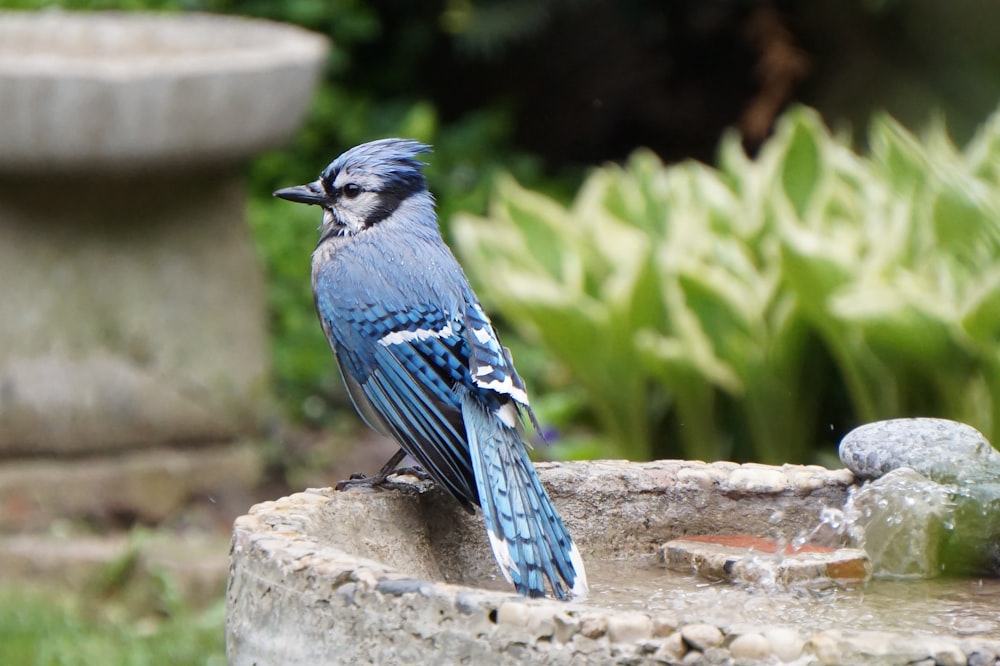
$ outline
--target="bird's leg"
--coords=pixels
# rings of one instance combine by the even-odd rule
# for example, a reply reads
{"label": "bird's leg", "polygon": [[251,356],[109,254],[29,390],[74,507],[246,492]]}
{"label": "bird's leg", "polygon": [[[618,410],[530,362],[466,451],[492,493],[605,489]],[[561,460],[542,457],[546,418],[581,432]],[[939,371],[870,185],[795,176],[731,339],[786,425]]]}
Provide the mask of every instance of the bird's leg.
{"label": "bird's leg", "polygon": [[424,470],[416,466],[397,469],[397,465],[405,458],[406,453],[403,449],[399,449],[382,467],[375,475],[370,477],[362,473],[353,473],[349,479],[341,481],[335,486],[336,490],[341,491],[358,487],[371,487],[398,488],[404,485],[395,483],[388,480],[389,476],[395,474],[405,474],[412,475],[423,481],[432,479]]}

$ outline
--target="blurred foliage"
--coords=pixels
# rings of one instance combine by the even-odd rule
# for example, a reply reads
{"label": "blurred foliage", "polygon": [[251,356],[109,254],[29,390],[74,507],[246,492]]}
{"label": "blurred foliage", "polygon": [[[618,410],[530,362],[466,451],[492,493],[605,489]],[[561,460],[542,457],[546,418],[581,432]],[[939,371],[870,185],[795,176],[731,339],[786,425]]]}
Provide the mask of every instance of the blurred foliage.
{"label": "blurred foliage", "polygon": [[[874,414],[909,413],[938,407],[909,385],[933,373],[921,362],[882,385],[883,376],[905,367],[901,360],[881,360],[901,328],[856,329],[858,322],[875,327],[881,312],[869,302],[896,295],[898,276],[886,279],[881,298],[869,293],[871,276],[833,279],[803,257],[843,249],[823,234],[845,243],[863,243],[838,225],[816,223],[814,217],[859,216],[843,225],[848,230],[868,223],[868,216],[917,214],[870,182],[852,191],[850,170],[809,160],[849,154],[846,140],[785,124],[758,159],[743,157],[734,134],[725,140],[718,172],[689,163],[666,172],[651,153],[636,153],[626,169],[606,168],[588,182],[567,208],[583,171],[574,161],[618,160],[640,144],[664,159],[709,158],[723,126],[741,128],[744,142],[753,153],[776,115],[794,97],[820,107],[835,127],[848,120],[860,126],[875,107],[888,109],[911,126],[921,126],[932,108],[948,111],[949,124],[964,140],[1000,92],[1000,52],[990,18],[1000,17],[1000,6],[987,0],[929,0],[704,3],[697,0],[5,0],[4,7],[228,12],[291,23],[330,36],[333,49],[303,128],[286,149],[262,155],[249,168],[249,217],[268,276],[276,391],[292,420],[325,425],[349,408],[313,310],[308,261],[320,215],[307,208],[271,200],[275,188],[308,181],[345,148],[385,135],[414,137],[435,144],[427,175],[439,203],[446,238],[456,212],[483,214],[497,179],[501,199],[490,216],[514,227],[531,242],[519,265],[538,261],[558,287],[547,298],[575,292],[582,309],[545,314],[529,301],[516,308],[483,276],[501,263],[484,238],[463,246],[466,267],[501,311],[494,320],[528,336],[505,334],[544,420],[560,427],[555,455],[608,456],[594,430],[616,442],[620,454],[799,460],[808,457],[807,443],[830,441],[843,427]],[[905,132],[881,119],[870,134],[872,159],[850,158],[874,171]],[[933,201],[935,215],[976,225],[978,201],[961,194]],[[937,397],[960,371],[952,366],[928,379]],[[875,270],[876,259],[846,263],[825,257],[838,270]],[[609,210],[598,222],[573,218],[582,206]],[[957,343],[952,327],[938,331],[945,358]],[[514,279],[511,295],[531,292],[529,274]],[[497,228],[496,247],[508,247],[515,229]],[[920,150],[948,159],[951,152],[911,140]],[[524,316],[555,319],[566,328],[560,332]],[[607,234],[601,243],[573,236],[585,232]],[[931,278],[912,279],[908,299]],[[902,148],[892,160],[900,166],[913,156]],[[927,322],[920,308],[909,313],[914,325]],[[816,282],[811,293],[790,279]],[[964,397],[949,392],[956,414]],[[973,329],[989,330],[986,313]]]}
{"label": "blurred foliage", "polygon": [[86,592],[21,583],[7,584],[0,588],[0,663],[39,666],[90,666],[96,664],[111,666],[170,665],[223,666],[226,662],[224,648],[225,601],[221,597],[203,609],[194,608],[180,599],[169,574],[162,571],[136,572],[128,560],[110,565],[102,580],[96,581],[93,589]]}
{"label": "blurred foliage", "polygon": [[592,173],[568,207],[507,179],[501,180],[487,218],[461,215],[452,226],[465,264],[485,299],[565,367],[565,384],[578,386],[616,453],[636,460],[669,455],[703,459],[750,458],[767,462],[805,461],[828,424],[827,403],[845,394],[852,424],[914,414],[962,420],[999,439],[1000,427],[1000,111],[992,117],[962,152],[955,148],[941,123],[934,124],[921,141],[887,116],[876,118],[870,129],[871,156],[853,153],[845,137],[831,136],[815,112],[800,107],[785,115],[755,161],[747,157],[735,132],[723,139],[717,170],[692,162],[666,167],[650,151],[637,151],[623,167],[611,164]]}
{"label": "blurred foliage", "polygon": [[215,609],[193,618],[173,618],[163,621],[120,617],[113,621],[95,616],[93,609],[78,598],[17,586],[0,589],[0,663],[39,666],[89,666],[96,664],[119,666],[169,664],[198,666],[226,664],[222,639],[224,607],[221,599]]}

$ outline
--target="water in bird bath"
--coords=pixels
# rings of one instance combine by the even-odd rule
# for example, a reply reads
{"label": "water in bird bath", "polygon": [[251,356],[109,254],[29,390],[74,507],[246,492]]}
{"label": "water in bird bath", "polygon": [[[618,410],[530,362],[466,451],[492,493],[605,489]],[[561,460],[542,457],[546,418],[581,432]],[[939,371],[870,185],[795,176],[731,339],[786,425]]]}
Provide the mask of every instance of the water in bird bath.
{"label": "water in bird bath", "polygon": [[[954,503],[938,489],[908,473],[888,475],[885,483],[850,489],[844,508],[827,507],[818,513],[818,522],[785,544],[794,549],[816,540],[868,548],[877,577],[862,584],[815,587],[790,587],[764,575],[750,584],[733,584],[667,568],[655,555],[635,555],[619,559],[588,558],[586,564],[591,593],[581,605],[667,617],[675,624],[706,623],[721,627],[746,626],[790,626],[804,636],[832,628],[844,631],[930,634],[994,641],[1000,639],[1000,579],[993,577],[941,577],[937,554],[939,536],[953,527],[948,508]],[[502,591],[509,587],[499,578],[453,581]],[[767,567],[781,556],[749,551],[749,557]]]}
{"label": "water in bird bath", "polygon": [[822,590],[763,588],[748,587],[724,582],[711,582],[693,575],[676,572],[654,564],[618,560],[614,561],[588,561],[588,575],[591,582],[591,592],[586,605],[667,615],[681,623],[704,622],[720,626],[743,624],[765,626],[790,625],[807,634],[835,627],[843,630],[939,633],[968,638],[1000,639],[1000,579],[872,580],[863,586]]}

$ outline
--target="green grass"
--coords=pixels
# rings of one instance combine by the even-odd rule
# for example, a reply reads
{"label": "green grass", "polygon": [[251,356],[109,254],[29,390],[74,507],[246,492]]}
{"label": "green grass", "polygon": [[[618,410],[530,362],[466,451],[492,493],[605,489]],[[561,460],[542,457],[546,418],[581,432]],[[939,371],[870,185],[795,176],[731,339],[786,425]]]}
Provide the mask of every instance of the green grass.
{"label": "green grass", "polygon": [[190,609],[175,601],[150,605],[121,597],[111,598],[14,584],[0,588],[0,664],[43,666],[100,665],[104,666],[185,665],[224,665],[224,604],[221,599],[203,610]]}

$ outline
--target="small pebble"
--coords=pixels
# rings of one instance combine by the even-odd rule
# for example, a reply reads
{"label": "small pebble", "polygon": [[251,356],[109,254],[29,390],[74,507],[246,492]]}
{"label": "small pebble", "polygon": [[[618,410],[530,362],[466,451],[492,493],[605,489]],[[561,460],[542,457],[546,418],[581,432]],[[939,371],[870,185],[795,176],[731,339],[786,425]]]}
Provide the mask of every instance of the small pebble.
{"label": "small pebble", "polygon": [[552,607],[529,605],[529,609],[527,615],[527,622],[525,627],[529,634],[536,637],[550,637],[554,635],[556,628],[553,611]]}
{"label": "small pebble", "polygon": [[673,632],[661,640],[661,646],[653,656],[656,659],[672,663],[681,660],[687,652],[688,648],[682,637],[680,632]]}
{"label": "small pebble", "polygon": [[609,638],[612,642],[629,643],[651,638],[653,627],[653,623],[650,617],[642,613],[616,613],[607,619],[607,630]]}
{"label": "small pebble", "polygon": [[677,477],[678,483],[683,483],[695,485],[705,490],[711,490],[714,485],[714,481],[712,477],[707,471],[700,469],[683,468],[677,471]]}
{"label": "small pebble", "polygon": [[805,643],[804,649],[812,653],[818,659],[820,663],[829,666],[834,666],[844,663],[841,657],[841,653],[839,642],[836,637],[829,632],[820,632],[811,636]]}
{"label": "small pebble", "polygon": [[713,648],[708,648],[704,653],[703,661],[706,666],[733,666],[733,660],[728,650],[722,647],[715,647]]}
{"label": "small pebble", "polygon": [[555,637],[557,641],[565,643],[571,641],[575,634],[579,632],[581,625],[580,620],[565,612],[554,614],[553,619],[555,626]]}
{"label": "small pebble", "polygon": [[523,626],[527,620],[527,606],[525,603],[513,602],[506,602],[501,605],[497,611],[497,623],[503,625]]}
{"label": "small pebble", "polygon": [[993,666],[997,663],[998,655],[987,648],[978,648],[969,653],[967,661],[968,666]]}
{"label": "small pebble", "polygon": [[580,634],[591,639],[597,639],[605,635],[608,629],[608,622],[606,617],[600,616],[595,616],[591,615],[583,618],[581,621]]}
{"label": "small pebble", "polygon": [[734,471],[730,474],[727,486],[734,490],[757,493],[777,493],[785,490],[788,481],[784,473],[775,469],[763,469],[751,467],[745,467]]}
{"label": "small pebble", "polygon": [[675,617],[666,615],[658,615],[652,618],[652,628],[653,636],[658,638],[668,636],[674,633],[677,628],[679,623]]}
{"label": "small pebble", "polygon": [[705,663],[704,654],[697,650],[689,650],[683,657],[680,662],[682,666],[704,666]]}
{"label": "small pebble", "polygon": [[957,643],[950,639],[935,637],[930,637],[926,638],[933,663],[937,666],[966,666],[968,662],[964,652]]}
{"label": "small pebble", "polygon": [[797,660],[801,656],[805,642],[796,629],[788,627],[774,627],[764,630],[764,635],[770,643],[772,652],[777,658],[784,662],[791,662]]}
{"label": "small pebble", "polygon": [[555,633],[556,625],[554,619],[553,608],[547,605],[536,605],[519,601],[512,601],[501,604],[497,612],[497,623],[501,625],[509,625],[523,628],[531,635],[536,637],[551,636]]}
{"label": "small pebble", "polygon": [[694,623],[684,626],[681,630],[681,634],[685,642],[693,649],[703,651],[709,648],[721,645],[723,641],[723,635],[719,628],[710,624],[698,623]]}
{"label": "small pebble", "polygon": [[763,659],[772,653],[770,641],[759,633],[746,633],[735,637],[729,646],[729,651],[734,659],[758,660]]}

